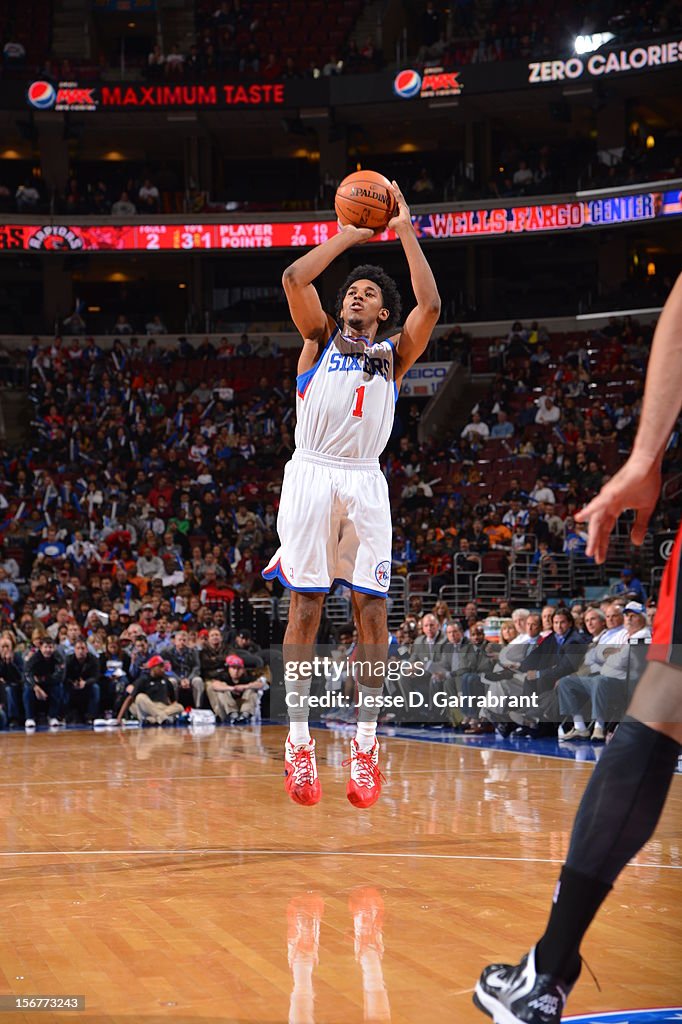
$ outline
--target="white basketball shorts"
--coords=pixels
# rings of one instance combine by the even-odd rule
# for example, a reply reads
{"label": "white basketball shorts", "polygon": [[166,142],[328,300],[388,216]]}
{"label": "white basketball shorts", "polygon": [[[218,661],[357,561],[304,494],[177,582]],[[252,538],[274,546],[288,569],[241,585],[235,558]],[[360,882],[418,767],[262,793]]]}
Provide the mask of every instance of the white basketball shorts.
{"label": "white basketball shorts", "polygon": [[277,522],[277,529],[281,545],[262,574],[265,579],[277,578],[290,590],[326,594],[338,581],[358,592],[385,597],[390,583],[392,532],[388,486],[376,459],[364,460],[340,458],[297,449],[285,469]]}

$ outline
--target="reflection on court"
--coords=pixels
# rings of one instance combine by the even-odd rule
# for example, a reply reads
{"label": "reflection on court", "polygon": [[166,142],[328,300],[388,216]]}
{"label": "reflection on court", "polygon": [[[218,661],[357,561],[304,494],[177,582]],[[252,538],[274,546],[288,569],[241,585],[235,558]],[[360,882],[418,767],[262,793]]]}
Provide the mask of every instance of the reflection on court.
{"label": "reflection on court", "polygon": [[[390,1020],[395,1024],[474,1023],[483,1021],[471,1003],[471,991],[483,963],[517,956],[544,926],[553,884],[567,846],[573,812],[593,765],[483,748],[383,738],[382,763],[389,780],[379,803],[368,811],[354,810],[344,797],[348,736],[317,732],[324,800],[313,808],[297,808],[286,799],[282,778],[283,729],[265,726],[253,729],[221,728],[201,734],[178,729],[0,736],[4,768],[0,784],[3,828],[0,858],[4,896],[0,911],[0,990],[4,993],[85,993],[87,1007],[77,1020],[105,1024],[164,1021],[269,1024],[349,1024]],[[585,953],[603,988],[582,977],[569,1008],[575,1014],[627,1008],[673,1005],[679,1001],[680,895],[680,779],[676,777],[660,830],[618,884],[586,944]],[[65,1018],[44,1012],[40,1023]]]}

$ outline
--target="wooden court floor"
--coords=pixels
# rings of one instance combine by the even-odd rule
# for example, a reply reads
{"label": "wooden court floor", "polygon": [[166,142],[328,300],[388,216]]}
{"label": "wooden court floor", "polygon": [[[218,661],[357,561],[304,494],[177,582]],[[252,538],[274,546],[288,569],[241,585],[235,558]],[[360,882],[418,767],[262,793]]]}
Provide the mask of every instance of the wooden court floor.
{"label": "wooden court floor", "polygon": [[[492,960],[516,960],[542,929],[575,807],[593,766],[531,755],[390,738],[381,741],[388,782],[380,803],[368,811],[354,810],[345,799],[347,737],[317,733],[323,801],[312,809],[290,804],[282,787],[282,728],[241,729],[222,728],[205,737],[181,729],[1,736],[0,994],[85,995],[85,1012],[0,1012],[0,1022],[196,1022],[292,1024],[353,1024],[364,1021],[422,1024],[484,1022],[471,1003],[471,991],[482,966]],[[569,1005],[572,1014],[681,1004],[682,1000],[682,778],[676,777],[659,831],[618,884],[583,950],[602,987],[600,991],[585,971]]]}

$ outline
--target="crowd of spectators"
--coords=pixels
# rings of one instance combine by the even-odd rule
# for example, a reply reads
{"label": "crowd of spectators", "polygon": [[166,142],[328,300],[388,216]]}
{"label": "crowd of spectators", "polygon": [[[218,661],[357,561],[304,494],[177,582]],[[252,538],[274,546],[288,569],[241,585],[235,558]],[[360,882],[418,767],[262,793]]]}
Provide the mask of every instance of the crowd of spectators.
{"label": "crowd of spectators", "polygon": [[[379,160],[386,173],[400,181],[411,204],[424,206],[445,201],[507,200],[515,197],[556,194],[589,187],[614,188],[654,180],[682,178],[682,159],[679,155],[669,156],[666,145],[647,150],[641,131],[636,132],[621,151],[598,152],[593,140],[571,140],[561,147],[510,140],[500,146],[492,177],[466,175],[456,159],[434,162],[424,154],[411,155],[409,159],[388,155]],[[142,217],[159,214],[288,209],[332,209],[339,178],[326,174],[315,184],[314,174],[301,197],[295,197],[295,166],[281,169],[285,187],[263,199],[261,186],[239,184],[240,199],[210,194],[190,183],[185,185],[177,172],[166,164],[156,167],[109,166],[102,173],[75,166],[64,188],[50,193],[39,174],[17,176],[10,162],[0,172],[0,212],[30,215],[49,212],[63,216]]]}
{"label": "crowd of spectators", "polygon": [[24,174],[17,181],[10,162],[4,166],[7,172],[0,184],[0,212],[14,212],[25,215],[48,213],[64,216],[102,216],[131,217],[188,212],[196,212],[197,197],[201,197],[202,206],[205,201],[205,195],[195,188],[185,189],[178,174],[165,163],[155,168],[109,165],[103,171],[94,173],[89,167],[73,169],[63,189],[49,191],[39,173]]}
{"label": "crowd of spectators", "polygon": [[[29,393],[35,412],[32,449],[3,454],[0,499],[3,511],[0,581],[1,618],[11,645],[4,682],[15,687],[1,702],[12,721],[27,720],[30,729],[41,707],[56,728],[65,715],[92,720],[105,712],[116,716],[129,688],[136,685],[135,699],[157,675],[165,681],[150,696],[183,708],[209,703],[221,718],[253,715],[253,700],[263,681],[250,675],[264,664],[245,633],[228,628],[224,607],[238,595],[271,595],[278,589],[259,580],[263,549],[275,545],[275,490],[247,482],[293,445],[287,429],[293,403],[290,377],[273,388],[271,366],[253,354],[247,337],[240,343],[242,373],[269,366],[269,375],[253,376],[254,385],[239,395],[214,370],[235,356],[235,348],[182,348],[175,357],[164,358],[152,339],[142,347],[129,333],[127,318],[120,316],[115,325],[119,339],[106,354],[91,341],[32,346],[28,354]],[[194,386],[168,379],[169,364],[183,365],[188,356],[200,370]],[[204,653],[212,629],[220,630],[209,670]],[[186,663],[173,652],[188,647],[192,653]],[[163,328],[159,317],[150,317],[149,330]],[[134,700],[132,714],[147,702]]]}
{"label": "crowd of spectators", "polygon": [[[106,676],[133,684],[128,664],[107,669],[111,646],[132,656],[140,631],[148,638],[138,659],[148,676],[165,679],[152,693],[184,707],[208,702],[224,716],[243,714],[229,703],[229,691],[206,686],[206,671],[173,669],[173,646],[181,633],[199,658],[214,628],[224,642],[236,642],[225,611],[240,602],[260,602],[276,614],[282,588],[259,575],[276,544],[276,514],[283,465],[293,451],[295,354],[268,341],[192,345],[182,339],[167,347],[153,336],[141,341],[123,315],[115,318],[113,347],[104,351],[92,338],[35,343],[22,356],[34,413],[30,443],[20,450],[2,452],[0,487],[0,618],[12,648],[3,679],[16,682],[13,719],[33,721],[41,706],[56,723],[68,712],[88,718],[120,712],[126,691]],[[630,319],[574,339],[552,339],[541,325],[513,324],[507,337],[492,343],[500,370],[462,428],[427,442],[418,441],[419,405],[402,399],[384,465],[394,508],[394,576],[423,573],[428,582],[421,595],[410,591],[389,600],[395,616],[402,599],[422,629],[423,615],[456,580],[474,579],[492,555],[500,572],[524,559],[527,567],[526,601],[563,601],[579,594],[562,570],[563,562],[585,562],[585,535],[572,517],[631,444],[639,411],[651,330]],[[636,563],[620,574],[624,596],[650,603],[649,585]],[[472,359],[472,342],[457,328],[436,342],[449,358]],[[55,680],[56,696],[25,668],[39,652],[44,682]],[[96,663],[76,664],[74,644],[81,637]],[[487,612],[506,615],[512,609],[500,594],[487,602]],[[149,332],[162,335],[162,317],[148,317]],[[653,527],[665,529],[668,514],[663,507]],[[40,647],[46,632],[56,644],[54,652]],[[146,717],[175,717],[178,708]],[[243,655],[227,646],[219,656]],[[677,434],[667,457],[675,459]],[[158,653],[163,664],[148,662]]]}
{"label": "crowd of spectators", "polygon": [[[418,689],[431,706],[424,718],[429,724],[448,725],[471,736],[497,732],[505,738],[513,734],[533,737],[558,735],[561,741],[589,740],[602,743],[623,715],[644,666],[655,609],[648,608],[629,591],[597,601],[562,601],[533,610],[503,602],[492,619],[480,601],[470,600],[457,616],[443,599],[425,614],[409,613],[392,636],[389,657],[401,667],[401,678],[387,684],[390,693]],[[353,692],[352,665],[358,639],[351,624],[341,627],[333,657],[352,668],[335,685]],[[331,712],[327,720],[345,722],[351,714]],[[526,707],[516,711],[510,698],[527,697]],[[395,721],[395,713],[388,711],[383,721]],[[434,700],[436,691],[449,700]],[[410,668],[419,664],[419,674]],[[331,689],[331,676],[325,683]]]}
{"label": "crowd of spectators", "polygon": [[[196,78],[215,75],[255,76],[269,80],[373,71],[383,67],[383,56],[373,35],[359,44],[351,34],[362,8],[361,0],[316,4],[312,12],[296,0],[282,0],[274,12],[257,0],[200,0],[195,7],[196,34],[192,41],[183,42],[171,40],[153,45],[143,66],[148,78]],[[403,36],[407,44],[406,61],[458,67],[469,64],[517,60],[546,60],[571,55],[576,35],[612,31],[622,41],[674,34],[681,22],[679,8],[662,0],[651,0],[626,10],[605,2],[592,7],[588,13],[568,3],[556,3],[550,8],[525,7],[514,0],[497,0],[484,11],[468,0],[445,4],[442,0],[421,0],[405,5]],[[82,79],[98,74],[108,59],[103,54],[96,66],[66,59],[45,61],[42,66],[30,68],[53,81]],[[6,74],[19,74],[28,67],[26,40],[8,24],[2,44],[2,67]],[[118,65],[121,52],[112,50],[110,63]]]}
{"label": "crowd of spectators", "polygon": [[[304,5],[291,0],[279,4],[275,18],[265,5],[255,0],[199,0],[195,7],[196,35],[191,43],[167,40],[166,46],[153,45],[145,63],[149,78],[229,74],[252,75],[279,80],[306,75],[353,73],[380,68],[384,60],[373,37],[358,45],[349,36],[363,5],[356,3],[316,5],[312,20]],[[564,2],[541,8],[498,0],[483,11],[467,0],[447,4],[440,0],[421,0],[406,5],[404,26],[410,61],[460,67],[466,64],[515,60],[544,60],[571,55],[576,35],[612,31],[622,41],[674,34],[680,23],[679,8],[662,0],[651,0],[626,10],[609,3],[596,4],[588,12]],[[20,73],[32,64],[27,53],[27,39],[7,24],[2,43],[2,68],[6,74]],[[51,60],[31,69],[59,81],[88,74],[90,67],[65,59],[58,62]],[[121,55],[112,51],[111,60],[118,63]]]}
{"label": "crowd of spectators", "polygon": [[575,36],[610,31],[622,41],[648,39],[674,33],[680,24],[680,11],[663,0],[652,0],[628,9],[605,3],[593,5],[588,13],[574,4],[560,2],[540,9],[535,5],[524,5],[512,0],[497,0],[485,9],[485,15],[467,0],[447,4],[438,0],[426,0],[416,15],[415,48],[410,51],[421,63],[460,67],[467,64],[519,60],[549,60],[573,55]]}

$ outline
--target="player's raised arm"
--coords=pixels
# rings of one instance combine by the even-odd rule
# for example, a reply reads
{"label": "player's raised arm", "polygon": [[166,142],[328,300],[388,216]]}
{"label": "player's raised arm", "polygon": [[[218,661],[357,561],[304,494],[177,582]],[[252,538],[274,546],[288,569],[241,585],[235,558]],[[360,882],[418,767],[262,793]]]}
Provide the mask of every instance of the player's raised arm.
{"label": "player's raised arm", "polygon": [[328,327],[327,316],[323,310],[317,290],[312,283],[331,263],[337,257],[354,245],[368,240],[375,233],[371,230],[348,225],[341,228],[336,235],[312,249],[296,260],[284,271],[282,282],[287,298],[292,319],[304,340],[319,343],[326,339]]}
{"label": "player's raised arm", "polygon": [[433,329],[440,316],[441,303],[435,279],[412,226],[409,207],[395,180],[389,188],[397,203],[398,213],[389,223],[388,227],[394,230],[400,239],[409,266],[412,286],[418,305],[410,312],[403,327],[397,349],[397,357],[396,380],[398,384],[404,375],[426,349]]}
{"label": "player's raised arm", "polygon": [[665,449],[682,404],[682,275],[679,276],[665,304],[655,332],[647,371],[642,413],[631,455],[623,466],[592,501],[575,516],[579,522],[589,521],[588,555],[593,555],[599,564],[606,558],[610,534],[620,514],[627,508],[637,511],[631,537],[634,544],[642,543],[659,495],[661,484],[661,464]]}

